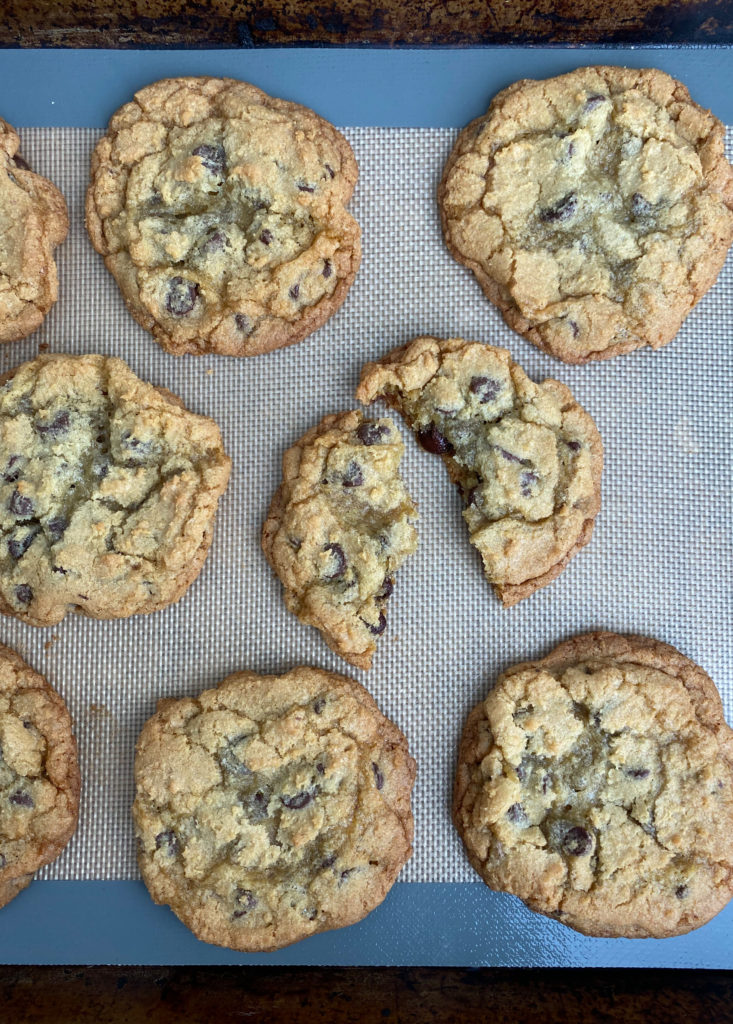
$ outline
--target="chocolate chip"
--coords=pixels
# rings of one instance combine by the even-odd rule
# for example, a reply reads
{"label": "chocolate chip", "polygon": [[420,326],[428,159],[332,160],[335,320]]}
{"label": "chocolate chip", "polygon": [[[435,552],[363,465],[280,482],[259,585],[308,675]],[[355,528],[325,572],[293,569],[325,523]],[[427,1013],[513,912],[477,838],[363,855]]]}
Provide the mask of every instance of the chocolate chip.
{"label": "chocolate chip", "polygon": [[33,799],[29,793],[19,790],[17,790],[9,796],[9,801],[15,805],[30,808],[34,807],[34,803]]}
{"label": "chocolate chip", "polygon": [[229,774],[236,777],[243,778],[251,776],[252,772],[236,755],[230,745],[219,751],[217,757],[220,767]]}
{"label": "chocolate chip", "polygon": [[376,788],[380,791],[383,787],[384,783],[384,777],[378,766],[375,762],[372,762],[372,768],[374,775]]}
{"label": "chocolate chip", "polygon": [[63,575],[67,575],[67,571],[63,567],[54,565],[53,567],[52,565],[52,570],[54,573],[58,573]]}
{"label": "chocolate chip", "polygon": [[175,832],[171,829],[157,834],[155,838],[156,850],[164,849],[170,857],[177,856],[180,852],[180,844]]}
{"label": "chocolate chip", "polygon": [[303,183],[299,183],[297,187],[299,191],[310,193],[314,193],[316,187]]}
{"label": "chocolate chip", "polygon": [[584,107],[584,111],[590,111],[596,108],[605,101],[606,97],[600,94],[593,94],[587,98]]}
{"label": "chocolate chip", "polygon": [[347,562],[345,555],[341,546],[336,543],[330,543],[324,546],[323,550],[331,553],[332,571],[324,574],[323,578],[327,580],[334,580],[342,578],[346,570]]}
{"label": "chocolate chip", "polygon": [[539,219],[544,223],[563,222],[570,220],[576,212],[577,206],[577,197],[575,193],[569,193],[552,207],[541,209],[539,215]]}
{"label": "chocolate chip", "polygon": [[20,584],[15,589],[15,596],[17,601],[21,604],[27,605],[31,603],[33,599],[33,589],[27,584]]}
{"label": "chocolate chip", "polygon": [[335,176],[336,172],[332,169],[330,165],[326,163],[325,168],[329,174],[332,180]]}
{"label": "chocolate chip", "polygon": [[238,312],[234,317],[236,327],[241,332],[245,334],[251,333],[252,327],[251,322],[248,317]]}
{"label": "chocolate chip", "polygon": [[529,823],[527,815],[521,803],[515,803],[508,808],[506,815],[510,821],[520,826],[525,826]]}
{"label": "chocolate chip", "polygon": [[320,762],[316,764],[316,770],[319,775],[325,775],[325,766]]}
{"label": "chocolate chip", "polygon": [[249,806],[250,816],[253,820],[258,821],[266,818],[270,799],[269,795],[261,790],[257,790],[251,799]]}
{"label": "chocolate chip", "polygon": [[573,320],[568,318],[568,324],[570,328],[574,339],[577,339],[580,333],[580,329],[578,324]]}
{"label": "chocolate chip", "polygon": [[33,542],[39,531],[38,528],[34,530],[29,530],[24,537],[20,540],[12,537],[8,542],[8,551],[12,558],[17,561],[24,555]]}
{"label": "chocolate chip", "polygon": [[351,875],[358,869],[354,868],[349,868],[351,869],[346,869],[341,872],[339,880],[339,885],[348,879],[350,875]]}
{"label": "chocolate chip", "polygon": [[502,389],[502,382],[498,379],[486,376],[472,376],[469,386],[469,390],[474,394],[477,395],[481,404],[484,404],[495,400]]}
{"label": "chocolate chip", "polygon": [[4,854],[0,853],[0,870],[4,868],[7,864],[7,860]]}
{"label": "chocolate chip", "polygon": [[521,494],[523,497],[528,498],[532,496],[532,486],[537,483],[539,479],[536,473],[529,471],[523,471],[519,480]]}
{"label": "chocolate chip", "polygon": [[348,488],[355,487],[359,487],[363,485],[364,479],[361,467],[355,460],[351,460],[345,470],[342,479],[342,486]]}
{"label": "chocolate chip", "polygon": [[332,264],[327,258],[324,262],[324,266],[322,272],[322,276],[325,278],[329,278],[332,273]]}
{"label": "chocolate chip", "polygon": [[337,858],[337,854],[332,854],[322,860],[320,865],[321,869],[326,869],[331,867],[336,862]]}
{"label": "chocolate chip", "polygon": [[446,454],[450,455],[454,453],[454,448],[450,441],[440,432],[434,424],[420,430],[417,435],[417,440],[424,450],[434,454]]}
{"label": "chocolate chip", "polygon": [[17,455],[12,455],[7,464],[5,472],[3,476],[4,481],[9,483],[18,481],[21,471],[21,456]]}
{"label": "chocolate chip", "polygon": [[202,255],[206,255],[221,251],[226,247],[230,247],[230,244],[225,234],[221,230],[216,230],[206,238],[199,247],[199,251]]}
{"label": "chocolate chip", "polygon": [[293,796],[281,797],[281,802],[286,808],[294,810],[300,810],[309,804],[312,799],[312,793],[304,791]]}
{"label": "chocolate chip", "polygon": [[571,159],[575,151],[575,147],[573,142],[571,141],[568,145],[566,150],[564,159],[567,160]]}
{"label": "chocolate chip", "polygon": [[62,538],[68,526],[68,522],[64,516],[57,516],[48,521],[47,526],[49,535],[52,541],[56,542]]}
{"label": "chocolate chip", "polygon": [[547,793],[552,780],[550,774],[544,774],[541,781],[541,788],[543,795]]}
{"label": "chocolate chip", "polygon": [[379,622],[375,625],[369,622],[362,617],[361,620],[373,635],[381,635],[384,631],[386,627],[386,618],[383,612],[379,612]]}
{"label": "chocolate chip", "polygon": [[294,300],[298,298],[299,294],[300,287],[298,283],[296,283],[290,288],[289,293],[290,297]]}
{"label": "chocolate chip", "polygon": [[531,465],[530,460],[522,458],[497,445],[493,445],[493,447],[502,457],[506,461],[525,466]]}
{"label": "chocolate chip", "polygon": [[585,828],[578,826],[574,826],[568,830],[563,838],[562,845],[563,852],[573,856],[582,856],[589,852],[593,844],[592,838],[590,834]]}
{"label": "chocolate chip", "polygon": [[648,777],[650,773],[650,769],[646,768],[636,768],[632,769],[626,769],[625,773],[629,778],[638,779],[644,779]]}
{"label": "chocolate chip", "polygon": [[124,431],[120,437],[120,448],[127,454],[129,458],[135,462],[140,462],[150,457],[152,450],[152,442],[143,440],[135,436],[129,431]]}
{"label": "chocolate chip", "polygon": [[13,157],[13,161],[18,168],[22,170],[30,171],[31,169],[29,165],[21,155],[17,154]]}
{"label": "chocolate chip", "polygon": [[388,426],[371,421],[364,421],[359,426],[356,431],[357,436],[364,446],[369,446],[380,443],[391,434]]}
{"label": "chocolate chip", "polygon": [[394,582],[392,578],[386,575],[380,589],[376,594],[374,599],[379,600],[385,600],[389,598],[393,592],[394,586]]}
{"label": "chocolate chip", "polygon": [[631,213],[634,218],[639,218],[648,217],[652,211],[652,204],[639,193],[638,192],[633,194],[631,201]]}
{"label": "chocolate chip", "polygon": [[315,701],[313,705],[313,709],[315,714],[321,714],[326,704],[326,700],[322,697],[318,697]]}
{"label": "chocolate chip", "polygon": [[264,245],[268,246],[271,244],[273,236],[271,232],[267,228],[261,232],[259,239]]}
{"label": "chocolate chip", "polygon": [[165,303],[167,311],[173,316],[183,316],[189,314],[196,304],[199,294],[199,283],[177,276],[169,280]]}
{"label": "chocolate chip", "polygon": [[243,916],[256,907],[258,902],[252,891],[248,889],[236,888],[234,895],[234,899],[239,908],[233,912],[232,917],[236,919]]}
{"label": "chocolate chip", "polygon": [[565,442],[567,446],[571,451],[576,452],[580,450],[581,446],[580,442],[574,440],[570,440]]}
{"label": "chocolate chip", "polygon": [[675,896],[679,899],[683,899],[688,896],[689,891],[688,886],[683,884],[678,886],[675,891]]}
{"label": "chocolate chip", "polygon": [[34,426],[37,432],[42,436],[58,437],[67,433],[69,426],[69,413],[65,409],[56,414],[52,420],[46,423],[38,421],[34,421]]}
{"label": "chocolate chip", "polygon": [[206,169],[219,177],[225,177],[226,156],[224,148],[221,144],[217,145],[201,144],[193,150],[193,155],[199,156],[201,162]]}

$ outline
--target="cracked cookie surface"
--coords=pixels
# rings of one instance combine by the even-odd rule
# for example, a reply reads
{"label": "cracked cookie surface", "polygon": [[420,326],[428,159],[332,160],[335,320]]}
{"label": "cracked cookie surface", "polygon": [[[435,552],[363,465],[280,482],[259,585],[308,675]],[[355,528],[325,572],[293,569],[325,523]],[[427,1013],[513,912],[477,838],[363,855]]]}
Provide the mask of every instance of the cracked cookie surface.
{"label": "cracked cookie surface", "polygon": [[463,515],[472,543],[481,554],[486,575],[505,605],[512,605],[555,579],[575,553],[590,540],[599,506],[603,455],[601,440],[592,418],[579,406],[566,386],[550,379],[534,384],[506,350],[460,339],[421,337],[364,368],[356,398],[367,404],[381,397],[401,413],[425,450],[442,457],[452,481],[459,487],[464,503]]}
{"label": "cracked cookie surface", "polygon": [[692,101],[686,87],[661,71],[591,66],[546,81],[521,80],[497,95],[486,115],[473,121],[460,135],[445,169],[438,193],[444,233],[450,252],[473,271],[488,298],[498,306],[508,324],[538,347],[563,360],[576,363],[612,357],[646,345],[656,349],[670,342],[693,306],[715,282],[733,238],[733,170],[724,156],[724,125]]}
{"label": "cracked cookie surface", "polygon": [[61,192],[48,180],[33,172],[18,153],[19,139],[14,129],[0,117],[0,343],[24,338],[39,327],[57,298],[58,284],[54,250],[66,237],[69,225],[66,204]]}
{"label": "cracked cookie surface", "polygon": [[0,610],[39,627],[56,623],[71,609],[96,618],[114,618],[155,611],[179,599],[200,571],[210,545],[218,500],[227,485],[230,466],[215,422],[187,411],[176,396],[139,380],[122,360],[95,355],[69,356],[45,355],[10,372],[0,390]]}
{"label": "cracked cookie surface", "polygon": [[71,838],[77,825],[80,785],[77,751],[70,716],[62,699],[44,678],[30,668],[14,651],[0,645],[0,908],[31,882],[34,872],[57,857]]}
{"label": "cracked cookie surface", "polygon": [[587,934],[600,936],[661,937],[684,933],[705,923],[723,908],[733,894],[733,731],[725,724],[720,696],[708,674],[672,647],[651,639],[597,632],[566,641],[543,660],[517,665],[503,674],[487,699],[470,713],[462,738],[454,798],[454,818],[473,866],[490,887],[517,895],[530,907]]}
{"label": "cracked cookie surface", "polygon": [[136,795],[134,809],[141,873],[155,902],[168,903],[183,922],[202,940],[246,951],[273,950],[321,931],[341,927],[360,920],[383,900],[412,850],[413,821],[410,800],[416,769],[400,729],[382,715],[368,691],[349,678],[301,666],[277,678],[242,671],[194,699],[160,700],[157,713],[146,723],[138,740],[135,764]]}
{"label": "cracked cookie surface", "polygon": [[349,143],[335,128],[306,107],[270,97],[250,84],[229,79],[180,78],[160,81],[141,90],[111,118],[107,134],[95,148],[87,200],[87,225],[92,242],[118,283],[132,316],[172,354],[213,352],[240,356],[255,355],[300,341],[323,324],[343,303],[360,262],[360,230],[346,208],[359,172]]}
{"label": "cracked cookie surface", "polygon": [[269,562],[283,584],[285,605],[304,622],[319,628],[329,646],[349,663],[369,670],[378,639],[387,628],[386,611],[399,566],[417,548],[416,509],[398,472],[404,446],[398,431],[391,419],[366,420],[360,412],[354,411],[326,417],[286,452],[283,458],[283,482],[274,497],[263,530],[262,545]]}

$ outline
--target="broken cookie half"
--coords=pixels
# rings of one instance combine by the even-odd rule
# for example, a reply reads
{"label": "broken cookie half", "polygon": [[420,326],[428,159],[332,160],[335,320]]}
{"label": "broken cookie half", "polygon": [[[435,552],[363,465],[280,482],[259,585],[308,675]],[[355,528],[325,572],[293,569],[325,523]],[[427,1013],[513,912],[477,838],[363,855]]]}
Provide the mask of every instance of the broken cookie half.
{"label": "broken cookie half", "polygon": [[486,575],[506,607],[514,604],[555,579],[575,554],[589,541],[600,506],[603,447],[596,425],[563,383],[550,379],[535,384],[504,349],[458,339],[419,338],[364,368],[356,397],[366,405],[382,397],[403,416],[425,450],[441,456],[452,480],[460,488],[470,539],[481,554]]}
{"label": "broken cookie half", "polygon": [[387,603],[393,589],[396,570],[417,547],[417,511],[398,472],[404,446],[398,431],[391,419],[369,420],[356,410],[326,417],[291,447],[283,456],[283,481],[273,499],[263,530],[262,543],[266,557],[285,588],[284,597],[287,607],[303,621],[320,629],[328,645],[350,664],[369,670],[378,637],[385,632]]}

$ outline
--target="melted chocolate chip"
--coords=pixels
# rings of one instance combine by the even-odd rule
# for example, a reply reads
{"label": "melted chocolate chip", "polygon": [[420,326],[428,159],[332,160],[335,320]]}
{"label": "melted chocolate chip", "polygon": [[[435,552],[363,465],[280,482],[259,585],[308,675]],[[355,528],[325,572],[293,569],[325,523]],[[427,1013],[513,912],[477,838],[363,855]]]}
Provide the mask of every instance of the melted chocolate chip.
{"label": "melted chocolate chip", "polygon": [[565,442],[567,446],[571,451],[576,452],[580,450],[581,446],[580,442],[574,440],[570,440]]}
{"label": "melted chocolate chip", "polygon": [[684,885],[679,885],[675,890],[675,896],[679,899],[683,899],[688,896],[689,891],[688,886]]}
{"label": "melted chocolate chip", "polygon": [[222,251],[226,247],[231,247],[228,239],[222,231],[216,230],[207,237],[199,247],[199,252],[203,255],[207,255]]}
{"label": "melted chocolate chip", "polygon": [[318,697],[315,701],[313,705],[313,709],[315,714],[321,714],[326,704],[326,700],[322,697]]}
{"label": "melted chocolate chip", "polygon": [[241,332],[245,334],[251,333],[252,327],[251,322],[248,317],[238,312],[234,317],[236,327]]}
{"label": "melted chocolate chip", "polygon": [[545,223],[565,222],[571,219],[574,215],[577,209],[577,197],[575,193],[569,193],[552,207],[541,209],[539,215],[539,220]]}
{"label": "melted chocolate chip", "polygon": [[320,865],[321,869],[327,869],[331,867],[336,862],[337,858],[337,854],[332,854],[322,860]]}
{"label": "melted chocolate chip", "polygon": [[394,586],[394,582],[392,578],[386,575],[380,589],[376,594],[374,599],[379,600],[385,600],[389,598],[393,592]]}
{"label": "melted chocolate chip", "polygon": [[21,471],[21,455],[12,455],[7,464],[3,477],[4,481],[9,483],[18,481]]}
{"label": "melted chocolate chip", "polygon": [[290,297],[295,300],[299,295],[300,287],[298,283],[296,283],[290,288],[289,293]]}
{"label": "melted chocolate chip", "polygon": [[644,779],[648,777],[650,773],[650,769],[646,768],[636,768],[632,769],[628,769],[624,772],[629,778],[636,779]]}
{"label": "melted chocolate chip", "polygon": [[17,154],[13,158],[13,162],[15,163],[16,167],[22,170],[30,171],[31,169],[29,165],[21,155]]}
{"label": "melted chocolate chip", "polygon": [[316,764],[316,770],[319,775],[325,775],[325,766],[321,763],[320,762]]}
{"label": "melted chocolate chip", "polygon": [[309,804],[312,799],[312,795],[309,791],[304,791],[292,796],[281,797],[282,804],[287,808],[293,810],[300,810]]}
{"label": "melted chocolate chip", "polygon": [[324,262],[324,266],[322,272],[322,276],[325,278],[329,278],[332,273],[332,264],[327,258]]}
{"label": "melted chocolate chip", "polygon": [[634,218],[639,218],[648,217],[652,211],[652,204],[639,193],[638,192],[633,194],[631,201],[631,213]]}
{"label": "melted chocolate chip", "polygon": [[170,279],[165,301],[166,310],[173,316],[183,316],[188,314],[194,309],[199,295],[199,283],[177,276]]}
{"label": "melted chocolate chip", "polygon": [[383,787],[384,783],[384,777],[378,766],[375,762],[372,762],[372,768],[374,775],[376,788],[380,791]]}
{"label": "melted chocolate chip", "polygon": [[391,434],[388,426],[371,421],[364,421],[359,426],[356,431],[357,436],[364,446],[369,446],[380,443]]}
{"label": "melted chocolate chip", "polygon": [[324,573],[323,578],[327,580],[336,580],[342,578],[346,570],[347,562],[345,555],[341,546],[336,543],[330,543],[324,546],[323,550],[331,553],[332,572]]}
{"label": "melted chocolate chip", "polygon": [[306,184],[302,183],[297,186],[299,191],[310,193],[314,193],[316,187]]}
{"label": "melted chocolate chip", "polygon": [[40,530],[36,529],[27,532],[25,536],[21,539],[11,538],[8,542],[8,551],[12,558],[17,561],[24,555],[33,542],[39,531]]}
{"label": "melted chocolate chip", "polygon": [[234,899],[237,905],[237,909],[233,912],[232,917],[236,919],[243,916],[256,907],[258,902],[252,890],[247,889],[237,888],[234,894]]}
{"label": "melted chocolate chip", "polygon": [[578,324],[573,319],[568,319],[567,322],[571,330],[574,339],[577,339],[580,333],[580,328]]}
{"label": "melted chocolate chip", "polygon": [[427,451],[434,454],[446,454],[450,455],[454,453],[454,448],[450,441],[440,432],[434,424],[420,430],[417,435],[417,439],[420,445]]}
{"label": "melted chocolate chip", "polygon": [[68,526],[68,522],[64,516],[57,516],[48,521],[47,528],[50,537],[53,542],[60,540],[63,536]]}
{"label": "melted chocolate chip", "polygon": [[509,807],[506,813],[507,818],[512,822],[520,826],[524,826],[528,824],[528,817],[521,803],[515,803]]}
{"label": "melted chocolate chip", "polygon": [[20,584],[15,589],[15,596],[17,601],[21,604],[27,605],[31,603],[33,599],[33,589],[27,584]]}
{"label": "melted chocolate chip", "polygon": [[9,800],[12,804],[23,807],[30,808],[34,808],[34,801],[30,794],[21,790],[18,790],[10,795]]}
{"label": "melted chocolate chip", "polygon": [[606,97],[600,94],[594,94],[588,97],[584,105],[584,111],[590,111],[596,108],[605,101]]}
{"label": "melted chocolate chip", "polygon": [[156,850],[165,849],[166,853],[171,857],[176,856],[180,853],[180,844],[175,832],[171,829],[157,834],[155,838]]}
{"label": "melted chocolate chip", "polygon": [[481,405],[495,400],[501,391],[503,386],[501,381],[495,378],[484,376],[475,376],[470,379],[469,390],[478,397]]}
{"label": "melted chocolate chip", "polygon": [[376,636],[381,635],[384,631],[386,627],[386,618],[383,612],[379,612],[379,616],[378,623],[375,625],[362,618],[361,620],[372,634]]}
{"label": "melted chocolate chip", "polygon": [[593,845],[593,841],[591,835],[585,828],[578,826],[574,826],[568,830],[562,840],[562,848],[564,853],[574,856],[582,856],[588,853]]}
{"label": "melted chocolate chip", "polygon": [[355,487],[359,487],[363,485],[364,479],[361,467],[355,460],[351,460],[347,466],[342,477],[342,486],[348,488]]}
{"label": "melted chocolate chip", "polygon": [[7,860],[4,854],[0,853],[0,870],[6,866],[7,862]]}
{"label": "melted chocolate chip", "polygon": [[268,246],[271,244],[273,236],[271,232],[267,228],[261,232],[259,239],[264,245]]}
{"label": "melted chocolate chip", "polygon": [[44,437],[58,437],[67,433],[69,426],[69,413],[65,409],[56,414],[50,422],[35,421],[34,426],[38,434]]}
{"label": "melted chocolate chip", "polygon": [[193,149],[193,155],[199,156],[202,164],[209,171],[219,177],[225,177],[226,156],[224,148],[221,144],[216,145],[202,144]]}
{"label": "melted chocolate chip", "polygon": [[523,471],[519,480],[521,495],[526,498],[530,498],[532,495],[532,486],[538,482],[538,478],[537,474],[531,471]]}
{"label": "melted chocolate chip", "polygon": [[336,173],[330,165],[326,163],[324,166],[330,177],[332,180],[335,176],[335,172]]}
{"label": "melted chocolate chip", "polygon": [[531,465],[530,460],[522,458],[497,445],[493,445],[493,447],[501,456],[505,461],[525,466]]}

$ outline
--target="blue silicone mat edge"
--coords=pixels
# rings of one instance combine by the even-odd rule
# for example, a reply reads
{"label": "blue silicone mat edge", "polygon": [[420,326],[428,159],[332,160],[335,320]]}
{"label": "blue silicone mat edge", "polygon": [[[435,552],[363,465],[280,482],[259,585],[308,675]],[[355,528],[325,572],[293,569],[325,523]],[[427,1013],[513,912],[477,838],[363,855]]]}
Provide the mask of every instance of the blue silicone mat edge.
{"label": "blue silicone mat edge", "polygon": [[323,933],[271,954],[242,954],[198,941],[167,907],[154,905],[141,881],[36,881],[0,912],[0,963],[73,964],[419,966],[613,967],[730,968],[733,903],[703,928],[687,935],[663,940],[598,939],[581,936],[555,922],[531,913],[514,897],[492,892],[480,883],[396,883],[384,903],[360,923],[341,930]]}
{"label": "blue silicone mat edge", "polygon": [[[398,883],[381,906],[356,926],[319,935],[272,954],[244,955],[199,942],[167,908],[154,905],[140,881],[37,881],[0,912],[0,963],[75,964],[190,964],[470,966],[564,966],[733,968],[733,903],[701,930],[668,940],[590,939],[529,912],[517,899],[492,892],[479,883]],[[585,65],[607,63],[662,68],[685,82],[695,100],[729,124],[733,122],[733,65],[729,48],[493,49],[473,50],[242,50],[192,51],[4,50],[0,55],[1,115],[17,126],[104,127],[111,113],[145,83],[172,75],[221,75],[243,78],[276,95],[306,103],[340,126],[459,127],[485,110],[493,93],[520,77],[545,77]]]}

